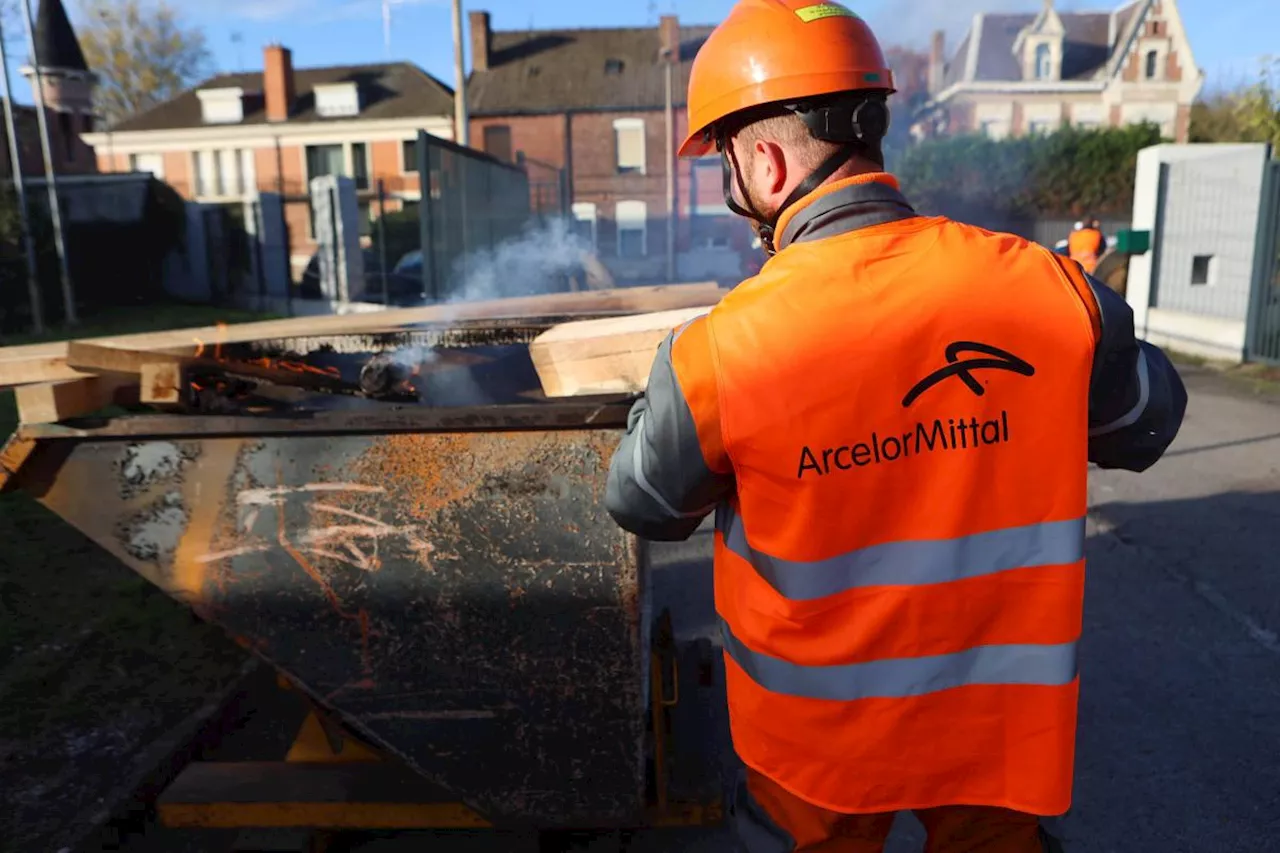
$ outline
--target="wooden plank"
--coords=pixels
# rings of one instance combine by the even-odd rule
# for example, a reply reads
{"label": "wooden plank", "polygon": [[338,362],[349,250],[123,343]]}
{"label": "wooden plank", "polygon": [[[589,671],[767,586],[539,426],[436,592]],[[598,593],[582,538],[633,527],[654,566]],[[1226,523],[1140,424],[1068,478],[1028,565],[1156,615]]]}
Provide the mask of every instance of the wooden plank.
{"label": "wooden plank", "polygon": [[20,424],[54,423],[92,413],[113,404],[126,405],[138,402],[138,392],[136,379],[126,376],[113,375],[21,386],[14,389]]}
{"label": "wooden plank", "polygon": [[67,344],[66,364],[73,369],[88,373],[108,372],[138,376],[145,365],[162,363],[180,365],[190,360],[181,356],[157,352],[108,346],[79,341],[72,341]]}
{"label": "wooden plank", "polygon": [[36,447],[36,440],[31,438],[13,433],[7,440],[0,450],[0,491],[4,491],[8,487],[11,480],[18,472]]}
{"label": "wooden plank", "polygon": [[173,362],[148,362],[141,366],[139,385],[141,402],[150,405],[175,405],[181,402],[183,386],[183,369],[181,364]]}
{"label": "wooden plank", "polygon": [[[313,336],[375,333],[400,329],[422,324],[471,320],[532,318],[541,316],[634,314],[713,304],[726,292],[714,282],[560,293],[495,300],[395,309],[367,313],[296,318],[89,339],[84,341],[95,345],[194,356],[201,341],[205,346]],[[83,378],[86,374],[67,364],[68,341],[0,348],[0,386]]]}
{"label": "wooden plank", "polygon": [[706,306],[624,317],[581,321],[557,325],[538,336],[530,346],[530,355],[546,397],[558,397],[639,392],[645,389],[658,345],[673,329],[708,311]]}

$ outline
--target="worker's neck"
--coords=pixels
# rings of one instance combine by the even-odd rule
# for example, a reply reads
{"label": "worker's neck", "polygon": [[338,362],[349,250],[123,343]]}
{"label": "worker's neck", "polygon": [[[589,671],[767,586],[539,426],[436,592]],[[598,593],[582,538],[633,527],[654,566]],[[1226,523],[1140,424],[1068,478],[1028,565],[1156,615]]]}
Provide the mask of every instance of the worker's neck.
{"label": "worker's neck", "polygon": [[851,160],[844,164],[831,175],[823,184],[829,184],[866,174],[877,174],[885,172],[885,167],[861,156],[854,156]]}

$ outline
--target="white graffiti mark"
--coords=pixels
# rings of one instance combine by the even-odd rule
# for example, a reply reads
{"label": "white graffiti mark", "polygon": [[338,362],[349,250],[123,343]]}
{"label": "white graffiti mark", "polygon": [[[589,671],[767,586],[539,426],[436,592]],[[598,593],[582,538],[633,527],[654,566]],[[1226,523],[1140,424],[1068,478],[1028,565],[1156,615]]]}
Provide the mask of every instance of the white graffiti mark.
{"label": "white graffiti mark", "polygon": [[302,486],[292,487],[258,488],[246,489],[237,494],[237,503],[242,506],[271,505],[279,503],[280,499],[289,495],[322,492],[340,492],[381,493],[385,492],[385,488],[355,483],[310,483]]}
{"label": "white graffiti mark", "polygon": [[[209,563],[272,550],[277,547],[291,547],[304,554],[331,559],[362,571],[373,572],[381,567],[379,552],[380,542],[387,537],[399,538],[423,562],[436,549],[423,537],[424,527],[417,525],[392,526],[374,517],[331,504],[317,502],[308,506],[311,513],[338,516],[358,523],[317,526],[293,532],[285,540],[282,529],[267,540],[246,544],[235,548],[207,553],[197,558],[198,563]],[[273,508],[282,514],[287,497],[292,496],[341,492],[375,494],[385,493],[385,488],[354,483],[312,483],[297,487],[255,488],[244,490],[237,495],[236,504],[246,511],[239,527],[243,535],[252,535],[264,508]]]}

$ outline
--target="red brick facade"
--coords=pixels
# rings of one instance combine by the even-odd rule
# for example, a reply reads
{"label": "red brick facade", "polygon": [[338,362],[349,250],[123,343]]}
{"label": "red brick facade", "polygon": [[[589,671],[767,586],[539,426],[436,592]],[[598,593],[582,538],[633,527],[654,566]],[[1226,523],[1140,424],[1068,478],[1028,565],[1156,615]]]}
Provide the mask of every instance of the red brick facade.
{"label": "red brick facade", "polygon": [[[565,170],[564,184],[570,204],[595,204],[595,244],[598,255],[609,260],[620,253],[615,212],[619,201],[643,201],[647,214],[645,234],[646,272],[636,272],[637,278],[651,278],[658,273],[648,271],[665,263],[667,209],[665,112],[660,110],[615,111],[600,111],[506,117],[488,116],[471,120],[470,129],[473,147],[485,148],[486,138],[505,146],[508,136],[497,128],[508,129],[511,156],[536,161],[529,169],[534,194],[541,174],[538,163]],[[698,165],[696,181],[693,161],[679,160],[676,167],[676,252],[685,252],[708,241],[745,250],[751,236],[748,227],[724,208],[719,163]],[[619,172],[615,120],[640,118],[644,123],[644,173]],[[675,110],[674,135],[677,146],[685,137],[686,118],[683,107]],[[489,149],[489,153],[500,156],[505,152]]]}

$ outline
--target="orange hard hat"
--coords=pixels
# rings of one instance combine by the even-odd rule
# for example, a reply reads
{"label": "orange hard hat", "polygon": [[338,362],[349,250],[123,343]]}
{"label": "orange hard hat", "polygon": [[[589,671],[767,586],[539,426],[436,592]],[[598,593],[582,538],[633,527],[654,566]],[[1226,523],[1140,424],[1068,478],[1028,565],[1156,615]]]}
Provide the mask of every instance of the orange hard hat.
{"label": "orange hard hat", "polygon": [[687,103],[689,135],[679,149],[680,157],[698,157],[713,152],[716,146],[707,133],[715,123],[734,113],[766,104],[858,90],[894,91],[893,77],[877,39],[863,19],[840,3],[809,0],[739,0],[725,20],[712,32],[696,56],[691,69]]}

